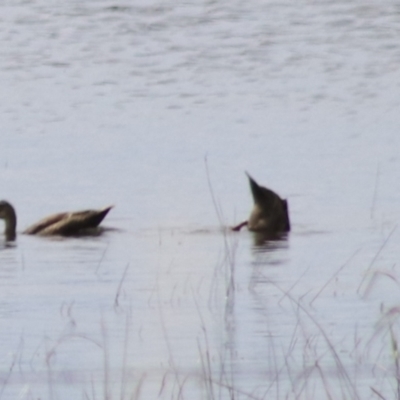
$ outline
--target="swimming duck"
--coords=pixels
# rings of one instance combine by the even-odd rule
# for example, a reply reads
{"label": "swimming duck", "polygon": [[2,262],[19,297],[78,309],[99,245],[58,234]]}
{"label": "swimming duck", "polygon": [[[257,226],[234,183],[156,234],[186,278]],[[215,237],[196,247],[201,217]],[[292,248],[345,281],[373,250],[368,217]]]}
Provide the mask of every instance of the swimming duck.
{"label": "swimming duck", "polygon": [[281,199],[276,193],[271,190],[261,186],[246,172],[249,180],[250,186],[254,201],[254,206],[248,221],[246,221],[232,228],[235,231],[239,231],[243,226],[247,226],[250,231],[275,233],[286,232],[290,231],[290,224],[288,208],[288,204],[286,199]]}
{"label": "swimming duck", "polygon": [[[47,217],[41,220],[28,228],[22,233],[34,235],[58,235],[67,236],[79,234],[90,228],[96,228],[102,221],[113,206],[108,206],[103,209],[97,210],[89,210],[74,212],[67,212],[55,214]],[[7,241],[13,241],[16,237],[16,231],[17,219],[15,209],[9,202],[2,200],[0,203],[0,219],[5,220],[5,236]]]}

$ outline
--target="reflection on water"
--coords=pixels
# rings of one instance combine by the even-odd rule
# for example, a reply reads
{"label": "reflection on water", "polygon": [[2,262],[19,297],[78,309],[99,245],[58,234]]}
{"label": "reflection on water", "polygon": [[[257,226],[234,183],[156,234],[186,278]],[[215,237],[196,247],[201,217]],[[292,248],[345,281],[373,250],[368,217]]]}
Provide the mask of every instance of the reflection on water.
{"label": "reflection on water", "polygon": [[[84,209],[87,205],[116,204],[100,236],[49,239],[20,235],[12,248],[0,242],[0,374],[2,399],[139,398],[191,399],[346,398],[393,397],[392,383],[396,375],[391,346],[398,337],[398,323],[381,317],[397,310],[399,242],[399,158],[398,68],[400,55],[398,5],[390,1],[301,3],[261,1],[205,2],[201,3],[148,1],[129,4],[100,0],[54,4],[45,0],[2,2],[0,37],[5,44],[0,59],[2,133],[0,137],[0,198],[9,198],[20,212],[18,226],[22,228],[46,214],[63,209]],[[245,231],[232,233],[220,228],[248,216],[252,201],[243,172],[248,170],[289,199],[292,229],[289,235],[271,238]]]}
{"label": "reflection on water", "polygon": [[0,250],[5,250],[12,249],[16,247],[16,243],[15,242],[11,242],[4,240],[0,242]]}
{"label": "reflection on water", "polygon": [[253,250],[256,252],[268,252],[276,250],[274,249],[287,248],[288,246],[288,239],[289,233],[273,233],[273,234],[266,232],[254,232],[253,235],[254,245]]}

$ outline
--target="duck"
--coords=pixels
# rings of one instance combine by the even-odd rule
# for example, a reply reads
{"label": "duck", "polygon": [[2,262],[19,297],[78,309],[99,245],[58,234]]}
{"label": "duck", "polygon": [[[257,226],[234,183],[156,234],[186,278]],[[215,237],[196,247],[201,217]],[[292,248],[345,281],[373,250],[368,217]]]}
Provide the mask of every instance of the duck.
{"label": "duck", "polygon": [[[109,206],[102,209],[96,210],[86,210],[74,212],[64,212],[55,214],[44,218],[23,231],[24,234],[35,235],[43,235],[47,236],[51,235],[70,236],[81,234],[90,229],[98,226],[109,212],[113,206]],[[0,200],[0,219],[5,220],[5,228],[4,233],[7,241],[14,241],[16,238],[16,232],[17,218],[15,209],[7,200]]]}
{"label": "duck", "polygon": [[254,205],[248,220],[232,228],[235,231],[239,231],[242,227],[247,226],[250,231],[257,232],[266,232],[271,234],[275,234],[287,232],[291,230],[289,215],[288,203],[287,199],[282,199],[278,194],[271,190],[260,185],[246,172],[249,182],[254,202]]}

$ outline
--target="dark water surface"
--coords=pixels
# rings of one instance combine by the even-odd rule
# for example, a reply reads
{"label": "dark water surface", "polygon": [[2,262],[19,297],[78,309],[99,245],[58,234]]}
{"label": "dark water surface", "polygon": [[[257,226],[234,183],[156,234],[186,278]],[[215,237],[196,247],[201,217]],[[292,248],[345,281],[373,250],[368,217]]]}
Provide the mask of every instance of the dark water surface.
{"label": "dark water surface", "polygon": [[[17,209],[19,230],[52,212],[115,205],[103,224],[109,228],[100,237],[51,239],[19,235],[15,247],[0,246],[0,399],[256,399],[389,398],[396,398],[396,374],[392,346],[398,337],[399,294],[400,140],[400,5],[393,1],[348,2],[230,1],[177,2],[92,0],[59,4],[44,0],[3,2],[0,8],[0,77],[2,93],[0,100],[0,197],[11,201]],[[245,230],[233,235],[222,228],[247,219],[252,202],[244,170],[250,172],[256,180],[288,198],[293,231],[280,241],[261,242]]]}

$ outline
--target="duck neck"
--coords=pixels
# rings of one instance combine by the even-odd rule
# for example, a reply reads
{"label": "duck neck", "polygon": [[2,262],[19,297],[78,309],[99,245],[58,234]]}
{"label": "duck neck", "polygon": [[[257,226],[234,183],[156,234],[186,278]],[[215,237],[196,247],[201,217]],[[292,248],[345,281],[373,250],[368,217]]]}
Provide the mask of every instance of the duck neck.
{"label": "duck neck", "polygon": [[11,241],[15,240],[16,236],[16,228],[17,220],[15,212],[12,208],[11,208],[7,210],[7,214],[4,219],[5,221],[5,234],[6,240]]}

